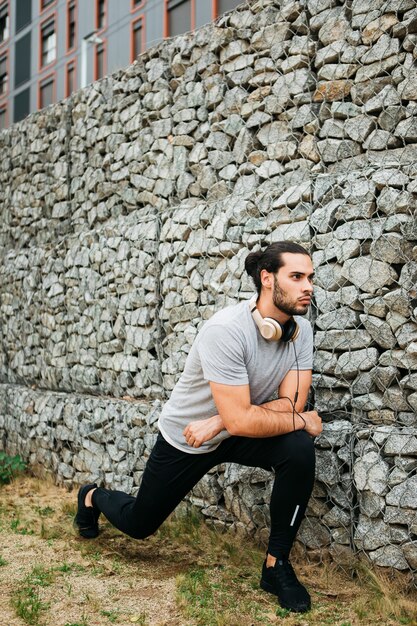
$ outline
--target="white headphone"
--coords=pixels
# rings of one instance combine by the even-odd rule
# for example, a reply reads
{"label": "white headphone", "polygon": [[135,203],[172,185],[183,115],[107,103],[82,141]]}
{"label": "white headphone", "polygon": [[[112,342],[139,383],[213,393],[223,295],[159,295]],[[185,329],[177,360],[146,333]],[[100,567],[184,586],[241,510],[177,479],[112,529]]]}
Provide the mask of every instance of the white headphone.
{"label": "white headphone", "polygon": [[298,324],[292,317],[283,325],[278,321],[272,318],[268,317],[263,318],[257,308],[256,304],[258,297],[256,294],[249,300],[249,307],[253,318],[260,331],[263,338],[274,341],[293,342],[296,340],[300,331]]}

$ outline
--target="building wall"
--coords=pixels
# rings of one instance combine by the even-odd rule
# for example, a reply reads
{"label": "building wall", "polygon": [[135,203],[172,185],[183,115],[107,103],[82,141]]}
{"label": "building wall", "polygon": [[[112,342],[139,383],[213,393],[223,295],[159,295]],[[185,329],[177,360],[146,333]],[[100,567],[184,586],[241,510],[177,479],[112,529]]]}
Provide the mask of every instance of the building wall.
{"label": "building wall", "polygon": [[[16,120],[13,113],[14,107],[14,97],[28,88],[30,89],[30,113],[39,108],[39,84],[45,77],[54,76],[55,84],[54,101],[60,101],[66,97],[66,66],[69,61],[76,60],[76,80],[77,88],[81,86],[81,40],[96,29],[96,0],[85,2],[78,0],[76,9],[77,21],[77,39],[76,48],[71,54],[67,53],[66,43],[67,39],[67,16],[68,0],[58,0],[41,11],[41,0],[31,0],[32,18],[30,23],[16,34],[16,20],[17,0],[8,0],[10,15],[10,37],[0,48],[0,56],[7,49],[9,54],[10,84],[11,89],[8,96],[0,99],[0,107],[7,105],[9,113],[8,118],[9,124]],[[131,40],[132,34],[132,22],[140,16],[143,20],[144,50],[161,41],[165,35],[164,28],[167,6],[164,0],[147,0],[133,9],[131,0],[120,2],[113,0],[107,0],[107,20],[105,28],[98,34],[105,42],[106,50],[106,62],[105,73],[111,73],[128,65],[133,60]],[[40,25],[53,14],[56,20],[57,52],[56,61],[49,67],[44,69],[39,66]],[[15,88],[14,80],[15,72],[15,44],[30,32],[31,35],[30,55],[31,61],[30,80]],[[195,27],[200,26],[210,21],[215,13],[215,1],[194,0]],[[95,80],[94,65],[95,45],[89,44],[87,55],[87,84]]]}
{"label": "building wall", "polygon": [[[191,345],[201,325],[219,308],[250,296],[254,288],[243,270],[247,251],[280,239],[298,240],[311,251],[317,274],[312,318],[316,345],[312,402],[325,420],[324,434],[317,440],[317,482],[299,540],[320,557],[328,550],[337,558],[353,552],[365,552],[376,564],[416,573],[416,420],[417,400],[416,243],[417,137],[415,133],[416,74],[413,58],[413,30],[417,15],[414,3],[404,0],[401,10],[388,3],[368,17],[366,3],[308,2],[306,6],[265,0],[244,7],[191,35],[177,37],[149,50],[130,66],[1,133],[0,208],[0,314],[1,434],[4,448],[52,471],[59,482],[69,486],[89,480],[134,491],[154,440],[158,413],[180,374]],[[212,523],[266,539],[271,478],[268,473],[226,466],[209,475],[190,496]]]}

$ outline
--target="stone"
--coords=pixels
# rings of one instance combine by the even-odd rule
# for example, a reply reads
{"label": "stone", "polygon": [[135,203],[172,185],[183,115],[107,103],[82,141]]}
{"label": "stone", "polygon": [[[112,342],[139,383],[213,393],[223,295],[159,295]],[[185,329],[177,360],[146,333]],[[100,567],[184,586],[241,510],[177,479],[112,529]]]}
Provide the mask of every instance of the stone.
{"label": "stone", "polygon": [[[393,132],[396,130],[398,124],[406,117],[406,113],[404,107],[400,106],[388,106],[381,111],[378,118],[378,123],[379,127],[386,131]],[[410,129],[412,135],[415,130]],[[403,130],[407,133],[407,128]]]}
{"label": "stone", "polygon": [[338,376],[346,377],[350,378],[355,376],[358,371],[367,371],[372,369],[378,362],[378,351],[374,348],[367,348],[365,349],[343,354],[339,357],[335,370],[335,374]]}
{"label": "stone", "polygon": [[277,121],[266,125],[261,128],[257,135],[257,138],[265,148],[271,144],[275,144],[276,142],[285,141],[293,138],[293,134],[286,122]]}
{"label": "stone", "polygon": [[362,143],[364,142],[375,128],[375,121],[367,116],[365,115],[359,115],[359,116],[351,118],[347,120],[344,126],[346,133],[351,139],[357,142]]}
{"label": "stone", "polygon": [[352,85],[350,93],[353,103],[359,106],[364,104],[378,93],[387,85],[393,84],[393,80],[391,76],[381,76],[383,77],[370,78],[359,83]]}
{"label": "stone", "polygon": [[251,47],[255,50],[259,50],[268,49],[280,42],[285,41],[290,33],[289,24],[285,22],[277,22],[258,31],[252,36]]}
{"label": "stone", "polygon": [[361,151],[360,145],[353,141],[345,139],[344,140],[332,139],[325,139],[317,142],[317,148],[322,160],[326,163],[332,163],[358,155]]}
{"label": "stone", "polygon": [[385,509],[385,499],[382,497],[370,491],[363,491],[359,493],[359,500],[360,512],[369,518],[378,518],[384,513]]}
{"label": "stone", "polygon": [[399,122],[394,131],[394,135],[400,138],[409,142],[417,142],[417,122],[415,117],[411,117]]}
{"label": "stone", "polygon": [[326,528],[314,521],[314,518],[305,518],[301,524],[298,534],[298,540],[307,547],[313,549],[322,548],[330,544],[331,534]]}
{"label": "stone", "polygon": [[376,565],[384,567],[389,567],[401,570],[405,570],[409,568],[408,564],[404,557],[401,549],[399,546],[391,545],[386,545],[374,551],[369,553],[369,557]]}
{"label": "stone", "polygon": [[417,509],[417,476],[413,476],[404,481],[403,483],[392,488],[386,496],[387,505],[398,506],[411,509]]}
{"label": "stone", "polygon": [[317,331],[315,334],[315,344],[316,348],[326,350],[347,350],[352,349],[352,350],[365,348],[372,343],[372,336],[365,330],[330,330],[328,331]]}
{"label": "stone", "polygon": [[393,348],[397,345],[397,340],[390,327],[389,324],[380,318],[369,315],[360,315],[360,320],[377,344],[386,349]]}
{"label": "stone", "polygon": [[411,429],[406,429],[399,433],[390,435],[385,444],[384,450],[387,455],[400,456],[404,456],[408,455],[413,456],[417,455],[417,433]]}
{"label": "stone", "polygon": [[344,127],[343,122],[337,120],[327,119],[323,124],[321,130],[320,128],[319,134],[320,138],[331,137],[337,138],[341,138],[341,139],[345,137]]}
{"label": "stone", "polygon": [[394,269],[389,264],[379,261],[374,260],[369,257],[362,257],[355,259],[349,259],[344,263],[341,274],[345,277],[357,287],[363,291],[372,294],[376,292],[383,287],[390,284],[396,280],[398,280],[398,276]]}
{"label": "stone", "polygon": [[391,147],[397,147],[399,144],[391,134],[390,132],[382,130],[376,129],[370,135],[366,140],[362,146],[367,150],[385,150]]}
{"label": "stone", "polygon": [[320,155],[317,148],[317,142],[316,138],[312,135],[305,135],[302,140],[298,148],[298,151],[301,156],[315,163],[319,163],[320,159]]}
{"label": "stone", "polygon": [[376,19],[369,22],[363,30],[361,34],[363,43],[367,45],[373,43],[378,40],[381,35],[392,28],[396,23],[397,25],[399,21],[396,15],[387,13],[380,16]]}
{"label": "stone", "polygon": [[352,86],[352,81],[340,79],[338,80],[334,80],[319,82],[313,96],[313,102],[333,102],[343,100],[349,96]]}
{"label": "stone", "polygon": [[412,541],[403,544],[402,547],[403,553],[409,565],[413,570],[417,569],[417,541]]}
{"label": "stone", "polygon": [[359,491],[364,491],[368,490],[376,494],[381,496],[385,494],[388,488],[389,468],[388,464],[383,460],[377,452],[371,451],[366,453],[361,457],[355,461],[353,470],[355,485]]}
{"label": "stone", "polygon": [[366,114],[380,112],[388,107],[400,104],[401,102],[396,89],[391,85],[387,85],[377,94],[372,98],[369,99],[364,105],[364,111]]}
{"label": "stone", "polygon": [[391,37],[390,35],[383,33],[369,51],[362,55],[361,62],[365,64],[369,64],[375,62],[379,62],[384,59],[394,55],[398,55],[400,47],[399,46],[399,40]]}
{"label": "stone", "polygon": [[369,518],[363,515],[360,515],[358,524],[356,528],[354,538],[356,546],[361,549],[368,550],[375,550],[380,547],[390,544],[391,540],[389,526],[381,519]]}
{"label": "stone", "polygon": [[395,264],[404,263],[407,259],[411,258],[412,252],[412,243],[404,240],[402,236],[398,233],[386,233],[372,243],[370,249],[370,255],[375,259],[383,261],[390,264]]}
{"label": "stone", "polygon": [[350,26],[346,19],[341,15],[335,15],[334,17],[330,17],[326,19],[323,25],[320,29],[318,35],[319,39],[324,46],[326,46],[343,39],[346,37],[346,33],[350,31]]}
{"label": "stone", "polygon": [[413,101],[417,99],[417,70],[409,70],[404,79],[398,86],[398,93],[402,100]]}

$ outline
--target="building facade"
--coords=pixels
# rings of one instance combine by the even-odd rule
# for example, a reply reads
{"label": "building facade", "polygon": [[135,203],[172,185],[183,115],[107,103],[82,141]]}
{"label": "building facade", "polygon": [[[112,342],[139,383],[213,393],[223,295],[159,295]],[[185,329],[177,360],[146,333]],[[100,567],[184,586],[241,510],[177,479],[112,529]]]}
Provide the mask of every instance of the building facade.
{"label": "building facade", "polygon": [[234,9],[243,0],[0,0],[0,130],[20,120],[32,112],[69,96],[79,88],[133,62],[136,57],[148,47],[155,45],[162,39],[184,33],[199,27],[227,11]]}

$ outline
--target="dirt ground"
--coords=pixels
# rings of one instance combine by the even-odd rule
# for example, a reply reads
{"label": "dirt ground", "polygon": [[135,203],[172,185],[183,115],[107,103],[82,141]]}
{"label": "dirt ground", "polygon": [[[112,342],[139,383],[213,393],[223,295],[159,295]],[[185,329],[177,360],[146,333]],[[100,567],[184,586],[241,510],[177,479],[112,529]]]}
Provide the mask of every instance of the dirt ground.
{"label": "dirt ground", "polygon": [[353,580],[330,565],[299,562],[296,569],[301,579],[312,591],[313,610],[304,615],[288,614],[279,608],[275,598],[259,590],[259,571],[263,556],[261,550],[227,533],[215,533],[195,519],[181,518],[165,523],[155,536],[140,542],[126,537],[104,522],[99,539],[86,540],[79,537],[72,525],[76,507],[76,495],[56,486],[50,480],[21,476],[9,485],[0,487],[0,626],[107,626],[111,624],[153,626],[264,626],[281,623],[287,626],[364,626],[405,624],[416,626],[414,600],[400,595],[401,581],[393,587],[371,575],[362,580]]}

